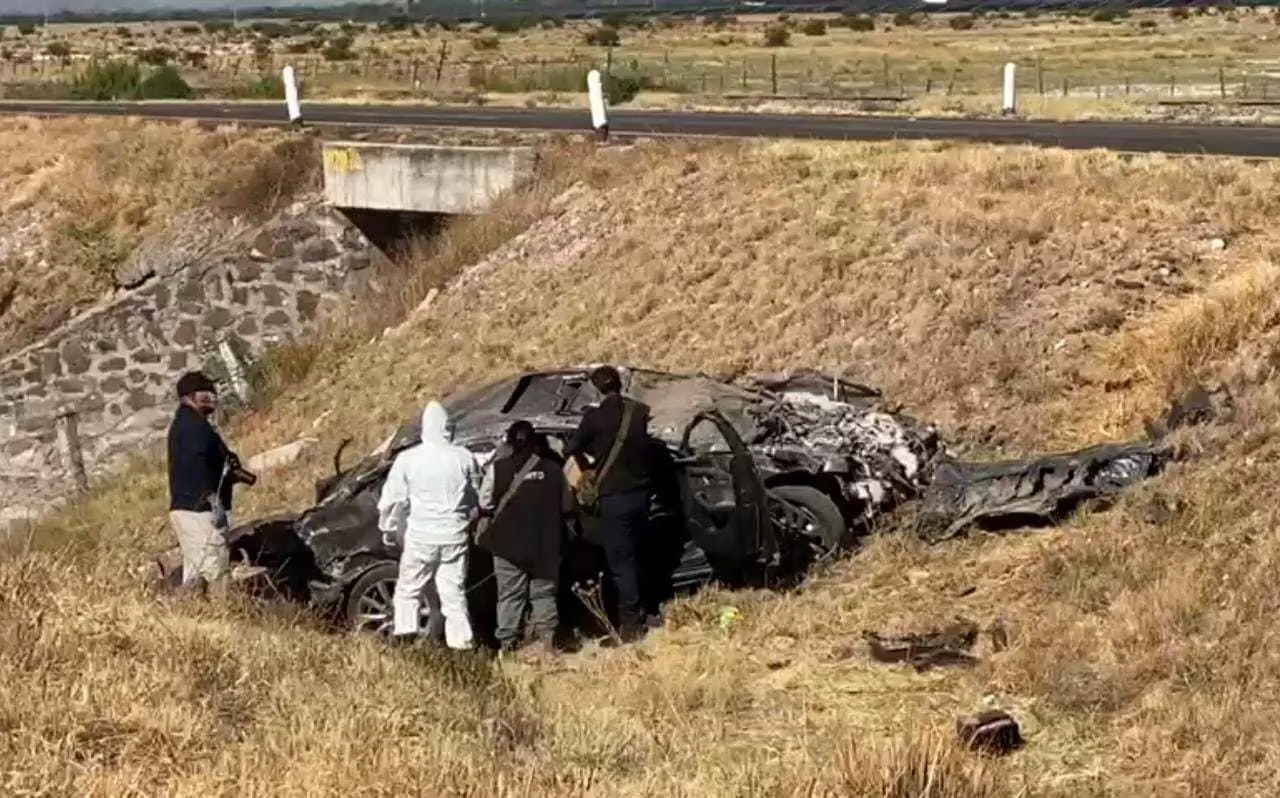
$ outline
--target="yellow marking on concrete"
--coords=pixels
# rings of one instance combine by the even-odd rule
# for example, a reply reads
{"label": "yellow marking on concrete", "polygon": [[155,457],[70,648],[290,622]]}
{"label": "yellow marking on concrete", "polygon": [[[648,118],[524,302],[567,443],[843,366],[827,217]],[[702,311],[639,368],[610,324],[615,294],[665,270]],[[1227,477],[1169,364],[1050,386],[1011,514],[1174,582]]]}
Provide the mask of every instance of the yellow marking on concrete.
{"label": "yellow marking on concrete", "polygon": [[325,148],[323,153],[325,168],[332,171],[341,172],[359,171],[364,167],[358,152],[353,148]]}

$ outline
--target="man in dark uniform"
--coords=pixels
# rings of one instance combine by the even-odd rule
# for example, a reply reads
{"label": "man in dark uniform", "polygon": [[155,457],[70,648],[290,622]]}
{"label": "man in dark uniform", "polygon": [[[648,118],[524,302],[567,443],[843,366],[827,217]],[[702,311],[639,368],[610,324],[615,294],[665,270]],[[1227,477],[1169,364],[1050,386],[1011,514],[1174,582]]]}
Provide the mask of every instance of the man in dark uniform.
{"label": "man in dark uniform", "polygon": [[648,527],[650,498],[653,487],[653,465],[647,431],[651,409],[642,402],[621,396],[621,374],[611,366],[601,366],[592,372],[589,379],[603,397],[599,405],[588,410],[565,448],[565,457],[572,457],[583,472],[596,472],[601,545],[617,591],[619,631],[624,641],[632,641],[644,635],[646,628],[637,552]]}
{"label": "man in dark uniform", "polygon": [[561,467],[547,453],[529,421],[513,422],[505,436],[510,453],[497,458],[486,467],[480,490],[480,515],[486,525],[476,543],[493,554],[498,597],[496,636],[503,652],[515,651],[520,641],[520,621],[528,606],[533,636],[552,649],[559,647],[559,622],[556,600],[566,517],[573,513],[574,501]]}
{"label": "man in dark uniform", "polygon": [[168,432],[168,469],[170,500],[170,520],[183,554],[183,589],[188,590],[205,584],[221,591],[229,574],[229,552],[226,536],[226,515],[231,509],[233,487],[238,482],[252,484],[253,476],[241,468],[238,458],[231,452],[207,418],[216,410],[217,390],[215,383],[203,373],[196,371],[182,375],[175,386],[179,404]]}

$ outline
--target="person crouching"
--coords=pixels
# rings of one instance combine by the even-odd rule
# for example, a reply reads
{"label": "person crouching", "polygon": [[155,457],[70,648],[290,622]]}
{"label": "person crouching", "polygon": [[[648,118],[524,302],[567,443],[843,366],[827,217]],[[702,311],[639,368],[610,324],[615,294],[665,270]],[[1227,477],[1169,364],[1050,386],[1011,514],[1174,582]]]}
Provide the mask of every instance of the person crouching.
{"label": "person crouching", "polygon": [[520,623],[525,609],[529,608],[533,637],[550,650],[561,649],[557,604],[558,580],[566,517],[573,513],[574,498],[560,465],[542,451],[534,428],[528,421],[517,421],[508,428],[505,439],[510,454],[496,458],[486,467],[480,490],[480,525],[475,542],[493,555],[497,595],[497,638],[501,652],[511,652],[520,646]]}

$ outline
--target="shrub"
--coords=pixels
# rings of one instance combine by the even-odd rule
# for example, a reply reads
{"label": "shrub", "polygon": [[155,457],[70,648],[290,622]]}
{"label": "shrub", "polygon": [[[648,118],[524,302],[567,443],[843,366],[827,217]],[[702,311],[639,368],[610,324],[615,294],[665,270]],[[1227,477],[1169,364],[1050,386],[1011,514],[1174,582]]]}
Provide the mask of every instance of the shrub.
{"label": "shrub", "polygon": [[35,30],[35,26],[29,23],[25,23],[17,26],[18,31],[21,36],[28,36],[34,34]]}
{"label": "shrub", "polygon": [[155,70],[143,80],[139,86],[139,98],[148,100],[177,99],[190,99],[195,95],[192,88],[182,77],[174,67],[167,65]]}
{"label": "shrub", "polygon": [[71,83],[70,92],[74,99],[105,101],[135,98],[142,80],[141,68],[138,64],[116,59],[101,61],[96,59]]}
{"label": "shrub", "polygon": [[1138,22],[1139,29],[1146,30],[1155,30],[1157,27],[1157,23],[1155,20],[1145,19]]}
{"label": "shrub", "polygon": [[323,58],[328,61],[342,61],[355,59],[355,55],[351,48],[352,44],[351,38],[346,36],[342,36],[329,41],[322,52]]}
{"label": "shrub", "polygon": [[896,27],[908,27],[915,26],[920,22],[920,17],[915,12],[903,11],[895,14],[893,18],[893,25]]}
{"label": "shrub", "polygon": [[274,99],[283,100],[285,96],[285,90],[282,78],[278,75],[269,73],[263,75],[253,82],[247,84],[242,93],[244,97],[255,99]]}
{"label": "shrub", "polygon": [[513,34],[532,27],[536,24],[534,20],[528,18],[518,17],[509,17],[492,20],[489,25],[492,30],[498,33]]}
{"label": "shrub", "polygon": [[1170,17],[1176,20],[1187,20],[1190,16],[1190,12],[1186,7],[1178,6],[1180,7],[1175,7],[1170,10]]}
{"label": "shrub", "polygon": [[290,26],[276,22],[257,22],[250,25],[251,30],[268,39],[273,39],[288,36],[291,32]]}
{"label": "shrub", "polygon": [[587,44],[591,45],[607,47],[615,47],[620,46],[621,42],[619,34],[616,28],[601,26],[587,33],[584,38]]}
{"label": "shrub", "polygon": [[65,61],[70,58],[72,52],[69,43],[62,41],[56,41],[49,44],[46,51],[49,56]]}
{"label": "shrub", "polygon": [[171,62],[175,56],[174,51],[164,47],[151,47],[138,53],[137,58],[141,63],[156,66],[163,66]]}
{"label": "shrub", "polygon": [[208,55],[205,51],[197,50],[188,50],[183,53],[182,58],[187,65],[195,69],[203,69],[207,63]]}
{"label": "shrub", "polygon": [[972,15],[954,16],[949,20],[949,24],[952,29],[960,31],[972,29],[976,23]]}
{"label": "shrub", "polygon": [[858,15],[850,15],[843,18],[844,25],[852,31],[859,32],[873,32],[875,29],[875,20],[868,16]]}
{"label": "shrub", "polygon": [[789,44],[791,34],[789,29],[780,25],[774,25],[766,28],[764,32],[764,45],[770,47],[784,47]]}
{"label": "shrub", "polygon": [[491,51],[499,49],[500,45],[500,38],[496,35],[489,34],[485,35],[477,36],[472,40],[472,48],[478,51]]}
{"label": "shrub", "polygon": [[230,22],[222,21],[210,21],[202,24],[202,28],[207,34],[214,35],[227,32],[231,30],[233,26]]}
{"label": "shrub", "polygon": [[1129,13],[1128,9],[1122,6],[1109,6],[1097,10],[1091,15],[1091,19],[1096,22],[1114,22],[1128,17]]}
{"label": "shrub", "polygon": [[824,36],[827,32],[827,23],[821,19],[813,19],[803,23],[802,32],[808,36]]}

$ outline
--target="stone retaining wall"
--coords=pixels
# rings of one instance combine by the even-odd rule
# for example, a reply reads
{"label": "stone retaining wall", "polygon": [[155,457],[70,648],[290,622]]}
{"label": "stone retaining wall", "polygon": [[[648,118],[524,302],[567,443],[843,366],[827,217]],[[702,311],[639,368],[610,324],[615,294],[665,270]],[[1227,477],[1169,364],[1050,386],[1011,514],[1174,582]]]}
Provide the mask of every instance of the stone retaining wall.
{"label": "stone retaining wall", "polygon": [[226,361],[218,352],[229,349],[245,367],[271,344],[298,339],[332,304],[344,302],[362,289],[383,257],[345,218],[315,202],[296,204],[290,211],[193,259],[176,246],[166,263],[164,252],[140,275],[139,284],[82,314],[45,339],[0,360],[0,506],[38,505],[66,494],[75,484],[58,443],[58,417],[73,413],[88,475],[105,472],[120,454],[163,438],[174,407],[174,381],[182,371],[202,367],[217,375],[227,375]]}

